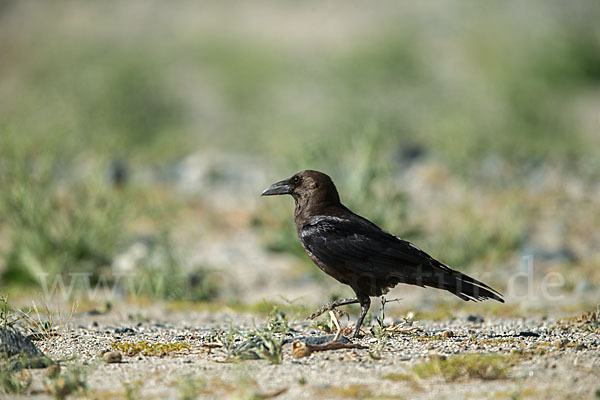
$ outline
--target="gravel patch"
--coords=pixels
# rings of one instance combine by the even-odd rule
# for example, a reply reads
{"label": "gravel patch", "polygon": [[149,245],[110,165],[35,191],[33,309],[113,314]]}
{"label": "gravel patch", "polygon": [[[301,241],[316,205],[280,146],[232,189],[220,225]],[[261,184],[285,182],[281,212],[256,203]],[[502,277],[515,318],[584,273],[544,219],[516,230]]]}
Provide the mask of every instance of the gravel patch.
{"label": "gravel patch", "polygon": [[[122,313],[113,312],[108,315],[77,315],[72,322],[73,329],[37,343],[39,348],[49,356],[63,364],[63,370],[71,365],[85,366],[89,398],[121,398],[133,387],[140,398],[182,398],[187,389],[199,398],[270,398],[285,399],[308,398],[471,398],[475,396],[486,398],[592,398],[600,387],[600,338],[597,324],[580,322],[576,320],[505,318],[486,317],[472,318],[466,317],[449,321],[399,321],[387,328],[387,335],[376,337],[369,333],[353,342],[363,345],[366,349],[345,349],[315,352],[304,358],[292,358],[292,340],[311,338],[312,344],[324,341],[316,338],[326,335],[303,321],[292,322],[290,332],[283,338],[282,359],[279,365],[263,360],[238,362],[230,359],[227,351],[220,340],[233,328],[239,332],[233,344],[244,342],[243,335],[266,321],[265,317],[249,314],[193,312],[157,313],[143,322],[124,318]],[[449,382],[441,375],[422,378],[413,372],[415,366],[437,359],[444,360],[468,354],[503,355],[510,357],[511,363],[506,376],[501,379],[474,379],[466,375]],[[43,392],[44,371],[31,371],[33,398],[51,398]],[[144,352],[115,350],[115,343],[143,343],[147,348],[159,350]]]}

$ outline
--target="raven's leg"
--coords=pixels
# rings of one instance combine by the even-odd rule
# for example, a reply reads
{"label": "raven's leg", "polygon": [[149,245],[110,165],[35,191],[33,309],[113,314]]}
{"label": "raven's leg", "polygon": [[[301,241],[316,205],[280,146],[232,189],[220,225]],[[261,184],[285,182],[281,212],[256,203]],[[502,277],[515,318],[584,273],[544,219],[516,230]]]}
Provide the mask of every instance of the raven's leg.
{"label": "raven's leg", "polygon": [[367,295],[367,297],[362,297],[359,299],[361,306],[361,313],[358,320],[353,333],[353,338],[357,338],[359,334],[361,326],[363,322],[370,307],[370,299]]}
{"label": "raven's leg", "polygon": [[351,304],[359,303],[359,299],[355,297],[356,298],[350,298],[337,300],[329,303],[325,305],[316,311],[307,318],[313,320],[314,319],[327,311],[331,311],[340,306]]}

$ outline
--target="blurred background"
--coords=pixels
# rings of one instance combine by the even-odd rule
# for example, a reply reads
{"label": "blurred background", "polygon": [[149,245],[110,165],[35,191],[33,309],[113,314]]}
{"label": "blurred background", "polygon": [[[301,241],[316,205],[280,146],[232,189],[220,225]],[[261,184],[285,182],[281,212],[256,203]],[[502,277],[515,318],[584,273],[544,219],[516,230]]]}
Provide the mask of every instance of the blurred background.
{"label": "blurred background", "polygon": [[[320,169],[334,178],[345,205],[458,269],[486,281],[505,293],[509,302],[501,309],[492,304],[478,305],[491,312],[564,311],[588,306],[598,300],[600,279],[600,3],[593,1],[378,2],[212,1],[47,2],[0,0],[0,290],[17,298],[40,293],[58,277],[84,305],[98,300],[85,291],[85,281],[113,289],[103,296],[126,301],[145,300],[190,304],[215,304],[246,310],[270,309],[271,304],[317,305],[334,297],[351,295],[351,290],[323,274],[304,256],[293,227],[292,198],[259,198],[267,185],[303,169]],[[451,314],[458,301],[443,292],[401,287],[389,295],[403,300],[392,308],[400,314],[412,309]]]}

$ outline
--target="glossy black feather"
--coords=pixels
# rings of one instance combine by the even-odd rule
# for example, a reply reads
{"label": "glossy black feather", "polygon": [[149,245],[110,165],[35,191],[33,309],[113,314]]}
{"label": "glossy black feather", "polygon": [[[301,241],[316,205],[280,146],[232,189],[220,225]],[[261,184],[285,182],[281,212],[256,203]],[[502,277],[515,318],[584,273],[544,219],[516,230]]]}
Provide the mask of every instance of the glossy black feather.
{"label": "glossy black feather", "polygon": [[300,232],[300,238],[305,249],[320,261],[319,266],[327,273],[352,287],[359,293],[371,296],[380,296],[399,283],[403,283],[444,289],[465,300],[480,300],[491,298],[504,302],[499,294],[493,289],[483,283],[450,268],[410,243],[382,230],[369,221],[346,210],[335,216],[316,216],[304,224]]}

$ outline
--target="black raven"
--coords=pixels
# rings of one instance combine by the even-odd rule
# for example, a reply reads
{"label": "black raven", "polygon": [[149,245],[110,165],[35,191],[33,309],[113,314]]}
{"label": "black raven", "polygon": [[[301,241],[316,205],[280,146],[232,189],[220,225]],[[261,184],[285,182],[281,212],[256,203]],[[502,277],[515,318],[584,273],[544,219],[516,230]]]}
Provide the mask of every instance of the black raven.
{"label": "black raven", "polygon": [[342,305],[360,303],[362,310],[353,333],[354,338],[358,336],[362,323],[370,306],[370,296],[381,296],[399,283],[444,289],[466,301],[477,301],[491,298],[504,303],[500,293],[480,281],[452,269],[445,264],[435,259],[414,245],[381,229],[370,221],[352,212],[341,203],[336,187],[328,175],[315,170],[306,170],[297,173],[288,179],[275,183],[262,192],[262,196],[290,194],[295,200],[295,221],[297,233],[304,249],[313,262],[322,270],[342,283],[350,286],[356,294],[355,298],[338,300],[327,304],[310,316],[311,319]]}

